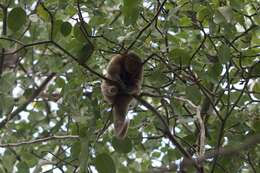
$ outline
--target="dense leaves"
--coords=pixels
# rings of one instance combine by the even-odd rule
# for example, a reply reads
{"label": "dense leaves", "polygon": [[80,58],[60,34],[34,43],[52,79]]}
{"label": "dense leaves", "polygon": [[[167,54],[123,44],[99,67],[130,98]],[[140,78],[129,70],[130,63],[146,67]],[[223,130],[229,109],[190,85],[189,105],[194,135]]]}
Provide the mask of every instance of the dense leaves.
{"label": "dense leaves", "polygon": [[[260,33],[259,0],[229,0],[219,1],[181,0],[105,0],[44,0],[1,0],[0,6],[0,173],[17,172],[21,173],[34,172],[47,172],[60,173],[64,172],[115,173],[160,172],[188,172],[213,173],[228,172],[255,173],[260,172],[260,130]],[[144,80],[142,92],[130,109],[127,117],[131,120],[127,136],[124,140],[115,139],[111,113],[111,106],[106,103],[101,95],[100,86],[106,65],[114,54],[123,53],[128,50],[135,52],[144,60]],[[196,158],[202,163],[190,161]]]}

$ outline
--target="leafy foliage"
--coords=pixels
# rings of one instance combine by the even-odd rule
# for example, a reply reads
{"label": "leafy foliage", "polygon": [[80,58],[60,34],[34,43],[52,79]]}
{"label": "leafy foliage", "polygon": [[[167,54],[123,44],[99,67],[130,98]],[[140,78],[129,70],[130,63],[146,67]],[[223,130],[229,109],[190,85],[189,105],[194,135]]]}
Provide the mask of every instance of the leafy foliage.
{"label": "leafy foliage", "polygon": [[[159,0],[155,1],[141,0],[48,0],[44,1],[26,0],[1,0],[0,5],[0,127],[0,173],[19,172],[97,172],[101,173],[148,172],[243,172],[260,172],[260,148],[258,144],[260,140],[260,58],[260,33],[259,0],[231,0],[217,1]],[[129,113],[131,120],[127,138],[122,140],[114,138],[111,116],[111,108],[103,99],[100,90],[104,70],[112,55],[128,51],[135,51],[145,63],[145,72],[141,95],[137,97],[137,102]],[[199,162],[191,162],[195,158]]]}

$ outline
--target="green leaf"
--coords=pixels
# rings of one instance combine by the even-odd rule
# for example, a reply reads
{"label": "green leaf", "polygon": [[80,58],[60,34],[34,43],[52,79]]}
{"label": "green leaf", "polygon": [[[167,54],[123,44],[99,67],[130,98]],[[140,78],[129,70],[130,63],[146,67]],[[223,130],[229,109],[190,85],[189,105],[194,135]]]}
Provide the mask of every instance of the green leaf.
{"label": "green leaf", "polygon": [[192,24],[192,22],[190,18],[186,16],[179,19],[179,24],[185,26],[193,25]]}
{"label": "green leaf", "polygon": [[180,115],[185,113],[184,108],[183,110],[183,106],[178,100],[174,99],[172,101],[172,105],[174,108],[177,114],[181,114]]}
{"label": "green leaf", "polygon": [[62,24],[62,20],[55,20],[53,26],[53,35],[55,38],[60,31],[60,29]]}
{"label": "green leaf", "polygon": [[4,94],[1,94],[0,92],[0,99],[1,97],[0,102],[0,117],[1,119],[2,115],[4,115],[10,112],[11,112],[11,109],[12,111],[14,105],[14,101],[12,97],[8,95]]}
{"label": "green leaf", "polygon": [[233,8],[238,9],[243,8],[243,2],[240,1],[242,0],[230,0],[230,6]]}
{"label": "green leaf", "polygon": [[218,50],[218,54],[220,63],[223,64],[227,63],[231,58],[230,48],[225,44],[224,44],[220,46]]}
{"label": "green leaf", "polygon": [[176,64],[183,65],[188,65],[190,62],[190,56],[187,50],[183,49],[177,48],[172,50],[171,49],[170,55],[173,60]]}
{"label": "green leaf", "polygon": [[260,74],[260,62],[256,63],[253,67],[251,71],[251,75],[256,76],[258,76],[259,78]]}
{"label": "green leaf", "polygon": [[253,18],[257,25],[259,26],[260,24],[260,16],[259,15],[255,15]]}
{"label": "green leaf", "polygon": [[44,112],[32,112],[30,113],[28,118],[30,122],[37,122],[42,121],[45,117],[43,113]]}
{"label": "green leaf", "polygon": [[28,150],[26,150],[21,153],[22,157],[22,159],[24,159],[28,166],[31,167],[35,166],[38,162],[37,161],[37,157],[36,157]]}
{"label": "green leaf", "polygon": [[206,73],[210,80],[210,81],[216,83],[214,82],[219,82],[219,78],[221,74],[222,70],[222,65],[219,63],[214,63],[213,65],[209,65],[208,69],[209,68],[207,73]]}
{"label": "green leaf", "polygon": [[205,19],[210,18],[211,14],[212,14],[210,10],[206,7],[202,8],[197,14],[197,16],[198,20],[203,21]]}
{"label": "green leaf", "polygon": [[[86,37],[89,35],[91,35],[91,29],[87,23],[83,23],[83,24],[79,22],[77,23],[76,23],[73,29],[73,34],[76,39],[81,42],[85,42],[86,41]],[[84,31],[85,28],[87,33],[85,33],[85,29]]]}
{"label": "green leaf", "polygon": [[253,123],[253,127],[257,134],[259,134],[260,130],[260,120],[256,119]]}
{"label": "green leaf", "polygon": [[59,88],[63,88],[65,85],[66,84],[64,79],[60,77],[57,77],[55,80],[56,86]]}
{"label": "green leaf", "polygon": [[29,173],[29,166],[25,163],[27,162],[22,161],[17,164],[17,168],[19,173]]}
{"label": "green leaf", "polygon": [[104,24],[107,22],[106,14],[101,11],[96,11],[95,10],[94,15],[89,22],[90,25],[92,26],[96,26]]}
{"label": "green leaf", "polygon": [[54,72],[57,72],[62,71],[63,67],[63,65],[61,61],[60,57],[53,56],[49,56],[45,58],[47,59],[46,64],[48,68],[49,69]]}
{"label": "green leaf", "polygon": [[58,4],[60,9],[63,9],[68,5],[69,1],[59,0],[58,0]]}
{"label": "green leaf", "polygon": [[75,7],[73,3],[68,3],[68,4],[65,10],[63,11],[70,16],[72,16],[76,15],[78,11],[77,10],[76,5]]}
{"label": "green leaf", "polygon": [[[13,170],[14,163],[18,160],[17,159],[15,155],[10,152],[12,151],[5,151],[3,156],[1,156],[2,164],[6,169],[11,170]],[[11,172],[13,171],[9,171]]]}
{"label": "green leaf", "polygon": [[226,22],[225,17],[218,11],[216,11],[214,15],[213,21],[217,24],[221,24],[225,22]]}
{"label": "green leaf", "polygon": [[87,137],[82,138],[80,139],[81,147],[80,145],[81,150],[79,155],[80,165],[80,172],[85,173],[83,172],[88,172],[85,170],[87,170],[89,155],[89,138]]}
{"label": "green leaf", "polygon": [[[252,95],[254,95],[254,97],[257,97],[255,98],[260,99],[260,81],[258,80],[259,81],[255,83],[253,87],[253,92],[256,92]],[[259,72],[260,72],[260,71],[259,70]]]}
{"label": "green leaf", "polygon": [[232,12],[232,8],[229,6],[222,6],[224,7],[219,7],[218,10],[222,15],[225,19],[227,23],[231,23],[233,18]]}
{"label": "green leaf", "polygon": [[138,18],[140,11],[140,10],[139,4],[141,4],[140,0],[123,0],[123,6],[122,10],[124,18],[124,23],[127,25],[135,24]]}
{"label": "green leaf", "polygon": [[210,20],[209,23],[209,32],[210,34],[214,34],[214,33],[218,32],[218,28],[216,24],[216,23],[213,22],[213,20]]}
{"label": "green leaf", "polygon": [[194,143],[196,142],[196,137],[193,135],[188,135],[184,137],[183,136],[183,140],[188,141],[190,144],[191,142]]}
{"label": "green leaf", "polygon": [[187,96],[193,103],[198,104],[200,102],[201,98],[201,94],[199,90],[196,86],[187,86],[185,92],[186,90],[186,94]]}
{"label": "green leaf", "polygon": [[251,31],[255,33],[252,35],[252,39],[251,40],[252,46],[256,46],[260,44],[260,38],[259,40],[260,34],[259,27],[258,30]]}
{"label": "green leaf", "polygon": [[157,159],[158,158],[161,156],[161,152],[157,151],[154,151],[151,156],[152,157]]}
{"label": "green leaf", "polygon": [[112,140],[112,145],[115,150],[120,153],[127,153],[131,152],[133,145],[132,147],[132,143],[131,141],[127,136],[126,138],[122,140],[118,139],[115,136]]}
{"label": "green leaf", "polygon": [[47,11],[41,6],[43,5],[38,5],[36,12],[37,12],[37,15],[45,21],[48,21],[49,17],[49,15]]}
{"label": "green leaf", "polygon": [[34,91],[34,89],[30,88],[29,88],[25,90],[23,95],[27,100],[30,96],[31,98],[31,96]]}
{"label": "green leaf", "polygon": [[78,141],[77,141],[73,143],[71,149],[71,155],[72,159],[78,159],[79,157],[79,156],[81,149],[81,143]]}
{"label": "green leaf", "polygon": [[[156,129],[164,130],[168,129],[167,128],[163,122],[162,119],[161,119],[157,117],[155,117],[153,121],[153,124]],[[166,117],[162,117],[164,120],[164,122],[168,122],[167,121]]]}
{"label": "green leaf", "polygon": [[167,77],[163,74],[161,68],[159,68],[161,67],[157,68],[153,71],[151,72],[149,77],[148,78],[152,85],[158,85],[158,83],[164,83],[168,81]]}
{"label": "green leaf", "polygon": [[13,31],[18,31],[26,22],[26,12],[20,7],[16,7],[18,8],[13,8],[11,12],[9,13],[8,18],[8,27]]}
{"label": "green leaf", "polygon": [[129,173],[129,168],[127,167],[122,167],[118,169],[118,173]]}
{"label": "green leaf", "polygon": [[92,100],[91,98],[91,109],[93,113],[95,116],[96,117],[93,117],[93,123],[97,124],[95,123],[97,122],[94,122],[95,121],[100,118],[101,118],[100,111],[101,113],[100,109],[99,100],[97,98],[93,98]]}
{"label": "green leaf", "polygon": [[99,173],[116,173],[116,170],[115,165],[113,160],[108,154],[104,153],[97,155],[97,157],[96,157],[94,162],[95,164],[95,166]]}
{"label": "green leaf", "polygon": [[78,52],[77,54],[78,60],[81,64],[85,64],[86,61],[90,58],[94,51],[94,47],[93,44],[88,43],[90,42],[86,42],[83,46]]}
{"label": "green leaf", "polygon": [[0,80],[0,93],[7,93],[11,92],[14,87],[15,82],[16,78],[15,73],[11,72],[4,72],[1,77]]}
{"label": "green leaf", "polygon": [[176,149],[169,149],[167,152],[167,154],[169,161],[172,161],[181,157],[182,156],[180,152]]}
{"label": "green leaf", "polygon": [[68,22],[64,22],[61,24],[60,31],[61,32],[63,36],[67,36],[71,33],[72,27],[72,25]]}
{"label": "green leaf", "polygon": [[[80,124],[76,127],[73,127],[78,129],[73,129],[73,134],[76,134],[83,138],[87,136],[88,130],[88,128],[84,125]],[[84,123],[86,122],[81,122]]]}

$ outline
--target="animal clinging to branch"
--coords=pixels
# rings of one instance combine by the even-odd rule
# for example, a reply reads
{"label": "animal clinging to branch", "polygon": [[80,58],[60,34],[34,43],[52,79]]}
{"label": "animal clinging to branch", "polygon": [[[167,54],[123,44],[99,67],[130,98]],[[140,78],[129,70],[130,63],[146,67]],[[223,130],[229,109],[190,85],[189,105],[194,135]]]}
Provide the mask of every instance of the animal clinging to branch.
{"label": "animal clinging to branch", "polygon": [[129,120],[125,118],[130,104],[133,99],[133,95],[139,95],[141,90],[141,86],[143,81],[143,64],[139,56],[134,53],[126,53],[124,54],[115,55],[110,61],[107,67],[107,72],[105,76],[110,80],[103,80],[101,86],[101,90],[105,100],[112,105],[113,119],[115,131],[115,135],[120,139],[122,139],[126,136],[129,124]]}

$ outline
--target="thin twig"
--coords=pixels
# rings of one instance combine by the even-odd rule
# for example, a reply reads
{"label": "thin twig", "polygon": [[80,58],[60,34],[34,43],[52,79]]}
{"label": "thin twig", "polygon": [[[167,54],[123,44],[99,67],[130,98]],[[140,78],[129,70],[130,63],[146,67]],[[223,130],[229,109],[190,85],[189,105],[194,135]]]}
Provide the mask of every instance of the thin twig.
{"label": "thin twig", "polygon": [[50,16],[51,28],[50,36],[50,40],[53,40],[54,26],[54,18],[52,14],[48,9],[48,7],[47,9],[42,1],[40,4],[43,8],[48,14]]}
{"label": "thin twig", "polygon": [[14,54],[28,47],[37,46],[35,45],[49,44],[53,42],[49,40],[45,41],[41,41],[27,44],[22,46],[15,50],[11,52],[7,52],[2,55],[7,55]]}
{"label": "thin twig", "polygon": [[43,138],[33,140],[29,141],[26,141],[15,143],[0,144],[0,147],[4,148],[13,147],[18,147],[26,145],[30,145],[39,143],[46,142],[52,140],[66,140],[79,139],[79,136],[75,135],[67,135],[65,136],[51,136]]}
{"label": "thin twig", "polygon": [[150,22],[150,23],[147,24],[139,33],[136,37],[135,39],[130,45],[127,49],[128,50],[130,50],[141,36],[145,30],[149,28],[157,18],[158,17],[160,13],[163,8],[163,7],[167,0],[164,0],[159,8],[157,12]]}
{"label": "thin twig", "polygon": [[39,87],[39,89],[38,87],[27,101],[26,101],[10,114],[8,115],[7,116],[5,119],[0,122],[0,129],[4,127],[8,122],[8,121],[13,119],[16,116],[22,111],[26,109],[26,108],[34,99],[38,97],[43,90],[44,90],[47,85],[53,78],[56,74],[57,73],[51,73],[42,83]]}
{"label": "thin twig", "polygon": [[[191,155],[187,152],[184,148],[175,138],[171,133],[171,131],[170,131],[167,123],[160,113],[151,105],[146,101],[142,99],[143,98],[136,96],[132,96],[137,100],[144,106],[148,109],[152,111],[159,119],[160,120],[164,127],[165,128],[160,130],[164,133],[164,134],[176,147],[184,156],[190,159],[192,159]],[[196,162],[191,163],[194,165],[197,170],[200,170],[200,168]]]}
{"label": "thin twig", "polygon": [[[232,145],[231,147],[224,147],[214,150],[207,152],[202,156],[195,158],[190,159],[186,159],[184,164],[185,164],[186,168],[187,167],[191,166],[194,162],[198,163],[202,163],[204,161],[208,159],[211,159],[217,156],[231,156],[240,153],[244,150],[251,149],[256,146],[256,145],[260,143],[260,134],[256,134],[258,135],[254,135],[245,140],[244,143],[241,144],[236,146]],[[169,166],[170,167],[171,167],[171,163]],[[174,163],[176,162],[172,163],[172,164],[176,164]]]}

